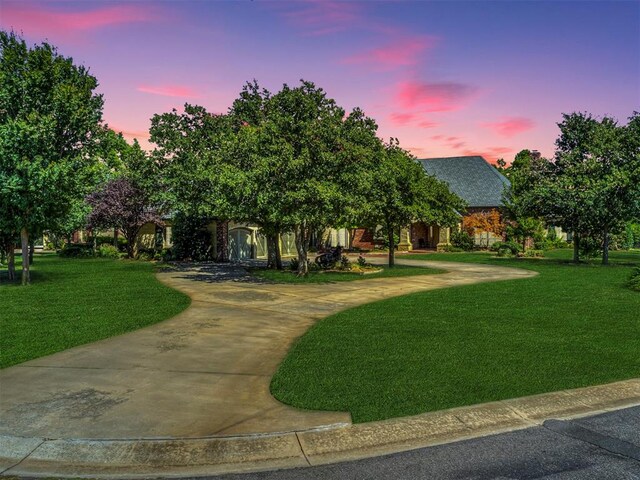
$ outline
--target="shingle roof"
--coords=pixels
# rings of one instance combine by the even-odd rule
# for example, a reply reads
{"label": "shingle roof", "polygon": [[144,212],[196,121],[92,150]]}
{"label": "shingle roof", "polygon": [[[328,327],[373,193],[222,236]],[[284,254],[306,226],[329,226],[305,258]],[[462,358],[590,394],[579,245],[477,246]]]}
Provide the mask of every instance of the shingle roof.
{"label": "shingle roof", "polygon": [[418,160],[422,165],[427,173],[447,183],[452,191],[465,200],[469,207],[498,207],[503,205],[502,198],[504,187],[510,185],[509,180],[502,175],[481,156],[465,156],[463,157],[431,158]]}

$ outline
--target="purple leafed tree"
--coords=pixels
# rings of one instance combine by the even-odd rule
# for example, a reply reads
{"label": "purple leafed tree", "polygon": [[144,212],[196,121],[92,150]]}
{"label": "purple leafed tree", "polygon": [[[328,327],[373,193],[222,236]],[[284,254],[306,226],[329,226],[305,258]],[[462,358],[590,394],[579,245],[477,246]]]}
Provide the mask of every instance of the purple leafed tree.
{"label": "purple leafed tree", "polygon": [[136,237],[144,224],[151,222],[159,226],[163,224],[161,217],[157,211],[151,204],[149,197],[145,192],[129,180],[125,178],[118,178],[105,184],[103,188],[87,197],[87,202],[93,208],[88,218],[88,228],[95,229],[114,228],[120,230],[127,240],[127,253],[129,258],[134,258],[137,254]]}

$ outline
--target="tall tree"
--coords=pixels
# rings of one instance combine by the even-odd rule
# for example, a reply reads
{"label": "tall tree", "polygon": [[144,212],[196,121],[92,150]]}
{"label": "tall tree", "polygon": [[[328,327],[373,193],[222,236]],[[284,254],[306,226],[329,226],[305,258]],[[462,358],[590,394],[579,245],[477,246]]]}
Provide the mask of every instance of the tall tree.
{"label": "tall tree", "polygon": [[162,219],[158,212],[152,206],[149,197],[145,191],[128,178],[122,177],[110,181],[101,189],[87,197],[87,202],[92,208],[91,212],[88,217],[88,224],[91,229],[112,228],[122,231],[127,241],[127,253],[129,258],[135,258],[137,254],[137,237],[142,227],[149,222],[162,226]]}
{"label": "tall tree", "polygon": [[13,33],[2,31],[0,37],[0,211],[2,229],[19,232],[22,246],[22,284],[30,283],[28,253],[30,235],[41,232],[50,225],[68,214],[73,199],[82,198],[82,186],[94,172],[95,159],[89,152],[89,148],[95,141],[100,125],[103,103],[102,96],[95,93],[98,83],[85,67],[75,65],[72,59],[58,54],[56,48],[47,43],[28,48],[25,42]]}
{"label": "tall tree", "polygon": [[466,210],[466,205],[462,199],[451,192],[446,184],[427,174],[411,154],[400,147],[397,139],[392,139],[389,143],[382,145],[374,162],[368,170],[366,188],[368,192],[363,222],[373,228],[380,225],[388,236],[389,247],[388,266],[393,267],[395,263],[395,249],[394,234],[413,222],[418,221],[446,226],[455,226],[460,220],[459,212]]}

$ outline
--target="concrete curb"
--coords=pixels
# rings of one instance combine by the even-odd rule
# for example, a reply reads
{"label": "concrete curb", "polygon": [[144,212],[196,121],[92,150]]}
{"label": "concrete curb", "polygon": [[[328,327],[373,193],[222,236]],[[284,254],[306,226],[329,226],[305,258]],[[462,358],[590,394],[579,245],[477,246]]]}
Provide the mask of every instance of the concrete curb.
{"label": "concrete curb", "polygon": [[258,435],[160,439],[147,438],[106,440],[29,438],[10,436],[0,436],[0,475],[37,476],[76,476],[113,478],[197,476],[309,466],[363,458],[451,442],[540,425],[547,419],[567,419],[640,405],[640,378],[614,383],[493,402],[383,421],[303,431]]}

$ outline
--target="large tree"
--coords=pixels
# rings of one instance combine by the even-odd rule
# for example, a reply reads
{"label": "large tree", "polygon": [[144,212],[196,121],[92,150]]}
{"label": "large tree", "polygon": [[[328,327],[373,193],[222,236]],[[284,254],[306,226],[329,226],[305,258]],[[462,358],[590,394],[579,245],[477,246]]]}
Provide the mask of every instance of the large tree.
{"label": "large tree", "polygon": [[374,228],[380,225],[387,234],[389,244],[388,265],[393,268],[395,261],[395,248],[394,235],[414,221],[418,221],[445,226],[455,226],[460,220],[460,213],[466,209],[466,205],[462,199],[451,192],[446,184],[427,174],[421,166],[410,153],[400,147],[397,139],[393,139],[388,143],[383,145],[377,152],[375,160],[367,170],[365,187],[367,191],[366,209],[362,211],[364,224]]}
{"label": "large tree", "polygon": [[137,237],[142,227],[147,223],[162,224],[162,218],[153,206],[147,193],[139,185],[125,177],[110,180],[100,189],[87,197],[87,202],[92,208],[88,218],[88,226],[93,229],[112,228],[122,231],[127,241],[127,253],[129,258],[135,258],[137,254]]}
{"label": "large tree", "polygon": [[563,114],[563,121],[559,123],[560,135],[556,141],[556,153],[554,159],[523,157],[521,163],[512,166],[513,201],[524,214],[543,217],[551,223],[573,233],[574,251],[574,261],[580,261],[582,241],[597,242],[602,252],[603,264],[608,263],[609,240],[612,234],[620,233],[624,228],[625,223],[638,217],[639,206],[640,160],[638,153],[638,114],[634,114],[626,127],[619,126],[615,120],[607,117],[598,119],[587,113]]}
{"label": "large tree", "polygon": [[84,66],[75,65],[72,59],[60,55],[54,47],[47,43],[28,48],[25,42],[13,33],[0,32],[0,210],[2,231],[19,232],[22,246],[22,284],[30,283],[28,249],[31,235],[39,233],[68,214],[74,199],[83,197],[83,186],[94,173],[95,158],[89,153],[89,147],[95,142],[100,126],[103,103],[102,96],[95,93],[98,83]]}

